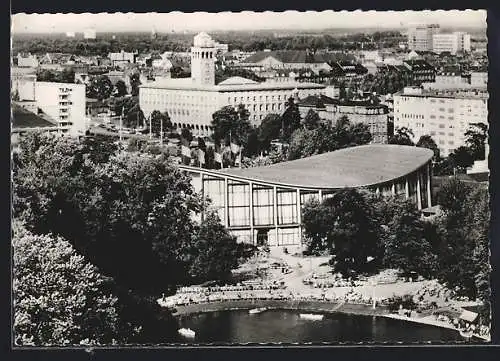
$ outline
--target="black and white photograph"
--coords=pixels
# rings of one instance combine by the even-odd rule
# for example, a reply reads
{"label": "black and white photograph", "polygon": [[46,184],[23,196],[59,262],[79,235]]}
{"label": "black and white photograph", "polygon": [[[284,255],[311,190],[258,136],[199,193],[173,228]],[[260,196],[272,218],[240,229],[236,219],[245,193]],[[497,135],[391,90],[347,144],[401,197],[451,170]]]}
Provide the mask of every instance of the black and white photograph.
{"label": "black and white photograph", "polygon": [[10,84],[11,107],[12,347],[16,349],[48,347],[89,348],[131,346],[348,345],[409,344],[482,345],[491,343],[490,230],[487,10],[330,11],[289,11],[277,12],[11,13]]}

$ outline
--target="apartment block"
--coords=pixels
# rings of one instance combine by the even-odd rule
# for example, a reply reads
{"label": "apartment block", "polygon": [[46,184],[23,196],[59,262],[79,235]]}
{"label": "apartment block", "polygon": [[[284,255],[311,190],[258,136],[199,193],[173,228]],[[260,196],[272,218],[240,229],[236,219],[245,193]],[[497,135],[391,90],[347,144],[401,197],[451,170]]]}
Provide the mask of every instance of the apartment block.
{"label": "apartment block", "polygon": [[65,127],[69,127],[76,131],[84,131],[86,125],[85,102],[85,85],[81,84],[46,82],[35,82],[35,98],[38,108],[57,122],[58,126]]}
{"label": "apartment block", "polygon": [[423,89],[419,87],[409,87],[394,95],[394,127],[406,127],[412,130],[414,134],[414,142],[418,141],[421,136],[430,135],[436,143],[440,150],[442,156],[447,156],[455,149],[465,144],[465,133],[472,123],[488,123],[488,93],[486,87],[477,87],[466,84],[458,86],[446,86]]}

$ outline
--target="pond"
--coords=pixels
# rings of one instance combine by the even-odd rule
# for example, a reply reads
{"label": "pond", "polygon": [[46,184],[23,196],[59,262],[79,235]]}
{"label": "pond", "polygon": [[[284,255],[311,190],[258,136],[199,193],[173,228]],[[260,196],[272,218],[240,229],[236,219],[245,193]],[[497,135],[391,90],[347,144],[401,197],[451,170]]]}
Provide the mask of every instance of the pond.
{"label": "pond", "polygon": [[424,343],[430,341],[437,343],[445,342],[450,343],[463,340],[457,331],[381,317],[335,313],[325,314],[323,319],[318,321],[305,320],[299,317],[300,311],[293,310],[270,310],[257,314],[250,315],[248,310],[232,310],[192,314],[179,317],[179,326],[192,329],[197,333],[193,341],[180,336],[176,342],[189,343],[214,343],[218,344],[239,343],[350,343],[366,342],[385,343],[395,343],[399,342],[408,343],[417,342]]}

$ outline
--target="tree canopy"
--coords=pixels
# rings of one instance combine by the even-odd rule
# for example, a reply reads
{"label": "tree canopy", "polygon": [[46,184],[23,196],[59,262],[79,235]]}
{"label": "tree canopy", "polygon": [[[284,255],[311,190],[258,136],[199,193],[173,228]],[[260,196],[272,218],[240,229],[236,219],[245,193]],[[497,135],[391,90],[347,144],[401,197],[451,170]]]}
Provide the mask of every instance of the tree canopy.
{"label": "tree canopy", "polygon": [[[165,289],[174,284],[189,283],[193,272],[189,273],[193,239],[197,225],[191,215],[200,212],[205,205],[190,183],[190,178],[164,158],[144,157],[131,153],[122,153],[111,147],[98,147],[88,139],[79,140],[35,133],[27,136],[20,141],[21,152],[14,159],[14,216],[25,219],[31,231],[43,234],[51,232],[70,241],[79,253],[85,256],[105,274],[113,277],[120,283],[136,289]],[[220,250],[226,253],[212,259],[220,263],[224,257],[231,257],[225,250]],[[227,247],[237,247],[236,243],[229,243]]]}
{"label": "tree canopy", "polygon": [[163,112],[163,113],[157,110],[154,110],[150,115],[151,118],[150,121],[152,133],[158,136],[160,135],[161,130],[162,128],[164,133],[170,131],[173,127],[169,116],[167,112]]}
{"label": "tree canopy", "polygon": [[400,127],[402,128],[396,128],[394,134],[395,135],[390,136],[389,139],[388,143],[391,144],[395,144],[413,146],[415,145],[411,139],[412,139],[414,135],[411,129],[409,129],[405,127]]}
{"label": "tree canopy", "polygon": [[351,146],[366,144],[370,142],[372,137],[368,127],[361,123],[351,124],[347,117],[342,117],[337,122],[335,126],[327,125],[321,125],[313,129],[307,129],[301,128],[296,130],[292,135],[288,155],[289,160],[307,157],[312,155],[319,154]]}
{"label": "tree canopy", "polygon": [[110,290],[110,280],[102,276],[95,267],[78,254],[70,243],[59,237],[48,235],[36,235],[27,230],[17,221],[14,226],[13,249],[14,333],[15,344],[19,346],[39,346],[106,345],[127,343],[139,333],[141,328],[122,321],[120,317],[118,299]]}
{"label": "tree canopy", "polygon": [[86,87],[86,97],[101,100],[108,99],[111,95],[113,91],[113,84],[107,76],[103,75],[98,75],[100,76],[95,76],[91,78],[90,83]]}
{"label": "tree canopy", "polygon": [[475,160],[485,160],[485,145],[487,140],[488,126],[483,123],[473,123],[466,132],[465,135],[466,144],[470,151],[471,156]]}
{"label": "tree canopy", "polygon": [[428,148],[434,152],[433,161],[435,162],[440,160],[440,151],[437,145],[431,136],[427,135],[422,135],[419,139],[416,145],[418,147]]}
{"label": "tree canopy", "polygon": [[118,80],[115,84],[115,94],[116,96],[121,97],[127,95],[127,88],[125,82],[122,80]]}
{"label": "tree canopy", "polygon": [[247,109],[245,109],[244,105],[239,105],[236,110],[231,106],[226,106],[214,113],[212,118],[213,136],[216,143],[225,145],[229,145],[230,141],[246,148],[251,127],[249,120],[249,113]]}

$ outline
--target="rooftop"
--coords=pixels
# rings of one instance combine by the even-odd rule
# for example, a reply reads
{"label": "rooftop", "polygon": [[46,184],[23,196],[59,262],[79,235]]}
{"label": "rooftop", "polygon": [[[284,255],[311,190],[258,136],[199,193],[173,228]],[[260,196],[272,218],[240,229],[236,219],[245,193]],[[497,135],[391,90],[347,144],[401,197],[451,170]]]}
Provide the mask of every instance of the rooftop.
{"label": "rooftop", "polygon": [[228,79],[217,85],[200,85],[193,82],[191,78],[177,78],[163,79],[153,82],[141,85],[141,88],[173,89],[180,90],[196,90],[217,91],[221,92],[230,91],[241,91],[264,90],[295,89],[312,89],[310,88],[322,89],[326,86],[318,84],[302,82],[270,83],[265,82],[261,83],[254,82],[248,79],[238,77],[234,77]]}
{"label": "rooftop", "polygon": [[360,187],[373,185],[389,181],[403,176],[421,167],[431,160],[433,153],[430,149],[409,146],[393,145],[372,144],[348,148],[296,160],[260,167],[241,169],[232,168],[220,170],[219,172],[243,178],[286,186],[320,189],[336,189],[348,187]]}
{"label": "rooftop", "polygon": [[245,63],[254,63],[259,62],[271,56],[280,61],[284,63],[324,63],[327,61],[322,54],[309,52],[305,50],[284,50],[282,51],[261,51],[249,57],[244,60]]}
{"label": "rooftop", "polygon": [[54,127],[55,125],[38,115],[25,109],[20,106],[16,104],[12,104],[12,129],[27,128],[37,128]]}

